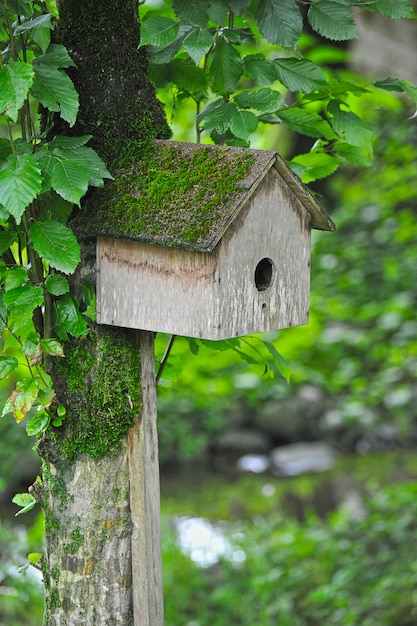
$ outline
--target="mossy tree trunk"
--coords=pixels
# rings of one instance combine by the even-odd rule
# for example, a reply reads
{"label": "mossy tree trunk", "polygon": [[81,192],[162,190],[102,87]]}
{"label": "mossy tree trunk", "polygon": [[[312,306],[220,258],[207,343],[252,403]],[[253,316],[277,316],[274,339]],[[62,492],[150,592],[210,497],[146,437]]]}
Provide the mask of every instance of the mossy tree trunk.
{"label": "mossy tree trunk", "polygon": [[[67,416],[62,427],[48,433],[39,443],[39,452],[43,460],[43,483],[40,497],[45,511],[46,533],[46,554],[43,567],[45,583],[45,609],[44,626],[70,626],[133,625],[132,563],[131,546],[133,525],[130,508],[129,435],[140,409],[140,372],[138,336],[137,332],[93,325],[87,338],[68,342],[65,346],[66,357],[55,364],[52,373],[60,402],[66,406]],[[147,61],[143,51],[138,49],[140,30],[137,20],[137,0],[59,0],[60,17],[55,39],[67,46],[77,65],[72,77],[80,96],[80,111],[77,125],[69,130],[56,121],[56,131],[62,134],[93,134],[93,147],[114,171],[118,163],[127,163],[139,157],[147,143],[155,138],[167,138],[170,133],[161,107],[147,78]],[[95,283],[95,240],[86,240],[82,242],[82,261],[73,281],[73,287],[79,291],[85,278]]]}

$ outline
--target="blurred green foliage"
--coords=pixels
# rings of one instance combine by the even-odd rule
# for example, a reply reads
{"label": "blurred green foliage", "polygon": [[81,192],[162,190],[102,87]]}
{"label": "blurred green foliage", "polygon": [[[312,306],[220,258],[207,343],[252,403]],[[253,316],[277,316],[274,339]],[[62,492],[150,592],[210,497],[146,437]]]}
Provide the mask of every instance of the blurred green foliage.
{"label": "blurred green foliage", "polygon": [[[277,398],[294,395],[300,383],[309,383],[319,387],[329,397],[333,429],[348,427],[371,433],[383,424],[392,424],[399,444],[409,444],[416,435],[417,417],[415,402],[417,395],[417,321],[415,315],[417,300],[416,270],[417,264],[417,187],[417,125],[409,110],[398,101],[385,101],[392,108],[388,115],[377,106],[378,101],[371,97],[368,102],[369,114],[379,134],[374,166],[368,169],[344,169],[325,186],[316,187],[337,226],[336,234],[314,232],[312,256],[312,285],[310,323],[304,327],[279,331],[273,343],[290,364],[292,371],[291,384],[264,374],[262,366],[243,363],[231,351],[214,353],[203,345],[196,356],[191,354],[186,340],[178,338],[173,349],[170,365],[159,391],[159,421],[162,461],[202,456],[225,427],[227,411],[240,406],[255,408],[266,398]],[[159,338],[159,354],[163,351],[164,338]]]}
{"label": "blurred green foliage", "polygon": [[[385,454],[371,457],[341,458],[330,477],[351,476],[368,495],[352,515],[353,508],[342,505],[321,520],[309,505],[308,494],[324,480],[321,476],[302,477],[283,481],[263,476],[245,475],[235,482],[203,480],[188,475],[185,482],[163,481],[162,508],[162,535],[166,626],[227,626],[234,623],[243,626],[319,626],[326,624],[365,626],[414,626],[417,613],[417,571],[413,547],[417,528],[417,464],[414,456]],[[0,626],[40,626],[42,611],[42,587],[37,576],[31,575],[31,569],[19,574],[16,569],[25,563],[27,552],[40,550],[42,521],[39,517],[27,535],[22,528],[0,525],[1,544],[0,575]],[[212,567],[201,568],[181,550],[174,520],[187,513],[193,516],[206,517],[214,524],[218,523],[231,549]],[[284,496],[288,492],[299,494],[305,503],[305,520],[300,523],[283,511]],[[239,558],[229,558],[238,553]]]}
{"label": "blurred green foliage", "polygon": [[353,520],[341,509],[323,522],[312,514],[304,524],[278,517],[257,518],[250,524],[231,529],[231,540],[246,553],[246,560],[238,566],[226,560],[207,570],[199,569],[179,553],[174,541],[165,540],[166,604],[166,626],[224,626],[231,624],[266,626],[320,626],[324,624],[367,626],[412,626],[416,623],[417,607],[417,567],[410,547],[417,528],[417,483],[377,491],[367,505],[367,516],[361,521]]}

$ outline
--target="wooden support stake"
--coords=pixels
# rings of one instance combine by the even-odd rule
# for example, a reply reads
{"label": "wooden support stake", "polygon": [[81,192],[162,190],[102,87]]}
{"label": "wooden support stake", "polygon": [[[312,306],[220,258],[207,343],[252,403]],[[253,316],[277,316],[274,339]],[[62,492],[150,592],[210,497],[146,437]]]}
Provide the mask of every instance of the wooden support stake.
{"label": "wooden support stake", "polygon": [[132,571],[134,626],[164,626],[163,610],[162,567],[160,529],[160,496],[158,450],[158,443],[156,423],[157,412],[154,350],[154,333],[145,331],[139,331],[139,339],[141,358],[141,396],[142,406],[140,415],[129,434],[130,503],[133,528],[132,535]]}

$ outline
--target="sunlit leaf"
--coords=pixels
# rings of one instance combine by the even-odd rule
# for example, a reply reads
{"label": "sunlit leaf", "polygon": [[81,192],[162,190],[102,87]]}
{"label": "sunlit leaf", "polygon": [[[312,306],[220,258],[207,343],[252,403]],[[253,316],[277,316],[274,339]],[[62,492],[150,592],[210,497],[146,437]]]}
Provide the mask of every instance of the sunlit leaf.
{"label": "sunlit leaf", "polygon": [[33,509],[37,502],[35,498],[31,494],[27,493],[20,493],[22,494],[17,494],[12,498],[12,502],[23,508],[14,515],[16,516],[23,514]]}
{"label": "sunlit leaf", "polygon": [[290,164],[295,163],[302,165],[303,169],[303,172],[301,176],[302,181],[307,184],[315,180],[327,177],[337,170],[340,165],[340,161],[333,156],[327,153],[316,151],[318,152],[313,151],[305,154],[297,155]]}
{"label": "sunlit leaf", "polygon": [[28,274],[27,270],[23,267],[17,267],[12,269],[8,270],[5,276],[4,281],[5,290],[6,292],[10,290],[23,285],[27,282],[28,278]]}
{"label": "sunlit leaf", "polygon": [[329,113],[333,116],[331,120],[331,124],[337,134],[344,139],[350,144],[360,147],[371,147],[375,136],[374,132],[370,126],[355,114],[351,111],[342,110],[343,103],[334,101],[329,104],[328,109]]}
{"label": "sunlit leaf", "polygon": [[38,436],[42,434],[46,429],[49,425],[51,419],[49,414],[45,410],[36,411],[36,412],[28,421],[26,427],[26,431],[29,436]]}
{"label": "sunlit leaf", "polygon": [[14,356],[8,355],[0,356],[0,379],[4,379],[9,377],[11,373],[15,371],[19,364],[17,360]]}
{"label": "sunlit leaf", "polygon": [[26,415],[33,405],[38,396],[39,386],[38,380],[31,378],[20,380],[16,383],[16,388],[10,396],[10,401],[13,407],[13,414],[17,423],[21,422],[26,416]]}

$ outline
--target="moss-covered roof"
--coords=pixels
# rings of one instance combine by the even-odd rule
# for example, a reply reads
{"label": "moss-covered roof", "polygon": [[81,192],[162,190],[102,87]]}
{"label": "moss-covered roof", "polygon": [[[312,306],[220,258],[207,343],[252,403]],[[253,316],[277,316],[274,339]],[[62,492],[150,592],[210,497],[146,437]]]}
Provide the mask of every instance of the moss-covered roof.
{"label": "moss-covered roof", "polygon": [[322,208],[281,158],[275,152],[220,146],[192,144],[166,141],[156,141],[145,158],[116,173],[115,180],[95,192],[77,218],[74,225],[80,234],[126,238],[149,243],[209,251],[214,248],[249,196],[272,166],[276,168],[292,190],[312,215],[312,227],[327,230],[334,230],[334,225]]}

